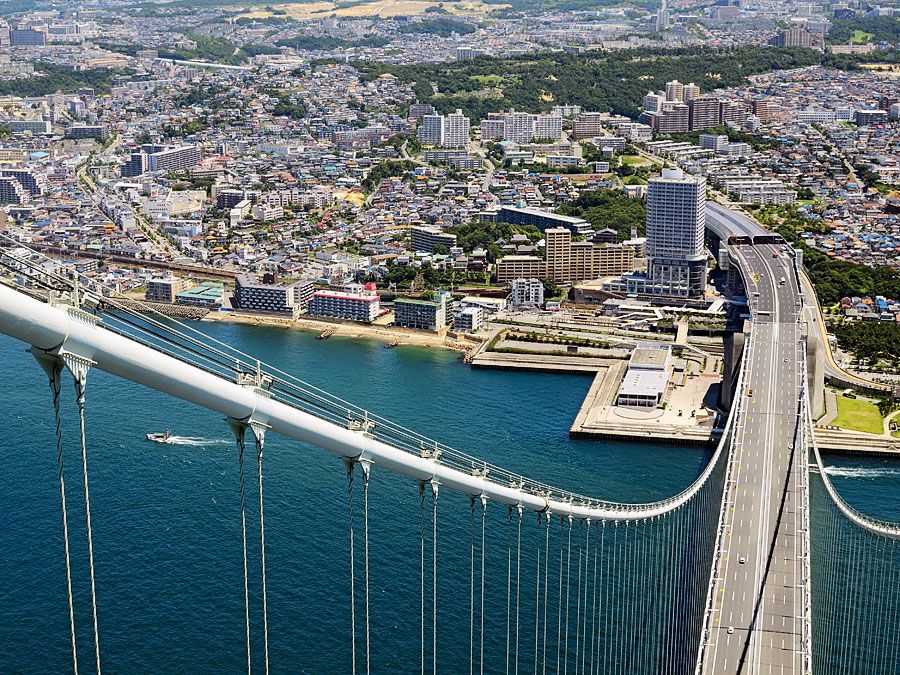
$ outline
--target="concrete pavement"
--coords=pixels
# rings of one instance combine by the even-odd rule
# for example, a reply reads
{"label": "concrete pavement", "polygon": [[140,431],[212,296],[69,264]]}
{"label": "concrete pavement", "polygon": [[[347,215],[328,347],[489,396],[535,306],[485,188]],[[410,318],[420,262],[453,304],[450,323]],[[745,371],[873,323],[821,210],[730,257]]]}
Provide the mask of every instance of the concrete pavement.
{"label": "concrete pavement", "polygon": [[805,548],[802,513],[805,501],[800,482],[804,458],[802,452],[794,452],[803,375],[800,371],[801,329],[798,321],[800,293],[792,268],[794,259],[773,245],[757,245],[734,248],[745,274],[754,320],[740,417],[734,433],[732,467],[725,493],[725,514],[721,556],[714,572],[710,632],[704,654],[702,672],[717,675],[737,673],[801,672],[803,665],[804,604],[806,597],[802,554]]}

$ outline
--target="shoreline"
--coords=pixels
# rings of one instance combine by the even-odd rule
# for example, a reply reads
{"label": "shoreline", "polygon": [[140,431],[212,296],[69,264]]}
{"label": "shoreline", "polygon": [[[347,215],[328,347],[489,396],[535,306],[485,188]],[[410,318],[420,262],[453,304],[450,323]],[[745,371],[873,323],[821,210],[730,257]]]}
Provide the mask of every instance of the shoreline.
{"label": "shoreline", "polygon": [[229,312],[211,312],[200,321],[211,321],[277,328],[294,329],[320,333],[326,330],[334,331],[333,335],[337,336],[380,341],[385,343],[398,342],[397,346],[410,345],[420,347],[444,349],[460,353],[464,353],[479,346],[484,340],[477,337],[462,337],[449,333],[445,335],[396,327],[305,318],[292,319],[277,317]]}

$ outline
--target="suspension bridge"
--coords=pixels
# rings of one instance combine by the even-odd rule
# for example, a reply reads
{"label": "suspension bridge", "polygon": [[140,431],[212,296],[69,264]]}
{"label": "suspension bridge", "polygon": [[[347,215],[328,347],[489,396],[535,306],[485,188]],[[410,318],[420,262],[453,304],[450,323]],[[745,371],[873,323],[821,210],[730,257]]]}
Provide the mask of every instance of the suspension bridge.
{"label": "suspension bridge", "polygon": [[[371,647],[380,629],[371,623],[369,515],[370,474],[379,470],[409,478],[418,486],[418,502],[407,507],[419,517],[418,653],[406,659],[406,670],[423,672],[724,673],[897,673],[900,666],[900,599],[896,545],[900,528],[857,512],[839,496],[824,471],[812,431],[803,296],[795,257],[778,253],[778,241],[750,234],[730,241],[729,254],[747,284],[754,319],[737,375],[735,398],[721,439],[701,475],[682,493],[652,503],[628,504],[576,493],[493,465],[361,408],[207,336],[194,327],[132,312],[85,278],[23,258],[4,258],[4,266],[25,285],[0,285],[0,331],[26,344],[47,376],[54,417],[73,669],[102,672],[103,625],[98,616],[90,503],[88,461],[90,442],[84,414],[90,399],[88,375],[95,368],[224,415],[234,433],[239,462],[246,670],[280,669],[269,657],[264,490],[265,440],[271,432],[321,448],[342,458],[347,477],[349,621],[347,647],[353,672],[372,672]],[[439,552],[445,491],[467,495],[470,530],[466,593],[457,600],[468,608],[468,662],[442,662]],[[77,641],[69,538],[61,418],[63,378],[74,380],[90,582],[90,644]],[[497,557],[506,563],[504,584],[485,584]],[[497,511],[505,522],[506,542],[498,545],[491,530]],[[500,606],[500,640],[491,632],[498,620],[490,608]],[[260,592],[251,599],[250,560]],[[258,525],[252,537],[246,522],[252,512]]]}

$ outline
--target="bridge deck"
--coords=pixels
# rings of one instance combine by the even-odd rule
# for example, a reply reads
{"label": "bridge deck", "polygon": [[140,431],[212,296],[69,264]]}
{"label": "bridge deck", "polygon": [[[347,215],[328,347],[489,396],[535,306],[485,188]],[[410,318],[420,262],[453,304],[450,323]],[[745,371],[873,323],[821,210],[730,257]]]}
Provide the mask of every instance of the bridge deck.
{"label": "bridge deck", "polygon": [[802,672],[805,594],[802,553],[805,549],[802,512],[804,501],[801,479],[803,452],[793,452],[797,427],[802,377],[800,370],[799,290],[791,267],[794,259],[778,252],[775,246],[747,246],[735,251],[745,272],[755,318],[747,374],[747,394],[741,402],[744,411],[735,435],[733,461],[726,497],[722,555],[715,573],[709,640],[702,672],[714,674],[752,672]]}

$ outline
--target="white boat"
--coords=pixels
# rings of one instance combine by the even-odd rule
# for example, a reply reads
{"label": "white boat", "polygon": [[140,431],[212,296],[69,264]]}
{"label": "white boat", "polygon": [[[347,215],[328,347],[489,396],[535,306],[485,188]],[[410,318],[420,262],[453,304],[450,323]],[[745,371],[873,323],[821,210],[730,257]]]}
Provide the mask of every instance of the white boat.
{"label": "white boat", "polygon": [[170,430],[166,430],[165,432],[161,433],[147,433],[146,436],[147,440],[149,441],[161,443],[168,443],[171,436]]}

